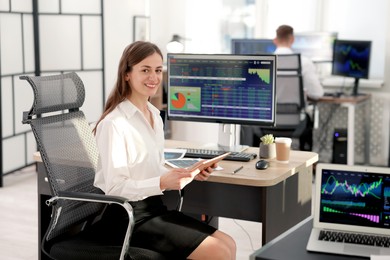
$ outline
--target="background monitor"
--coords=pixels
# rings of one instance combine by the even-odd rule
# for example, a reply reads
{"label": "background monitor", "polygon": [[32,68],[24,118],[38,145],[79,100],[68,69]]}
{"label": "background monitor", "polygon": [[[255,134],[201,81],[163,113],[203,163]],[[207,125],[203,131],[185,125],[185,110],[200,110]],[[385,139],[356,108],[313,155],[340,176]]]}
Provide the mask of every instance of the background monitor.
{"label": "background monitor", "polygon": [[335,39],[337,39],[337,32],[301,32],[299,33],[294,33],[294,37],[295,39],[292,47],[293,51],[309,58],[314,62],[331,62],[333,53],[333,44]]}
{"label": "background monitor", "polygon": [[275,89],[276,55],[243,55],[221,54],[168,54],[167,64],[168,80],[168,119],[177,120],[234,124],[275,125]]}
{"label": "background monitor", "polygon": [[270,54],[274,53],[276,47],[272,39],[232,39],[231,44],[231,50],[232,54]]}
{"label": "background monitor", "polygon": [[335,40],[334,45],[333,57],[332,68],[332,75],[342,76],[355,78],[355,81],[352,93],[354,95],[358,95],[358,87],[359,79],[362,78],[367,79],[369,76],[369,71],[371,48],[371,41],[344,40]]}

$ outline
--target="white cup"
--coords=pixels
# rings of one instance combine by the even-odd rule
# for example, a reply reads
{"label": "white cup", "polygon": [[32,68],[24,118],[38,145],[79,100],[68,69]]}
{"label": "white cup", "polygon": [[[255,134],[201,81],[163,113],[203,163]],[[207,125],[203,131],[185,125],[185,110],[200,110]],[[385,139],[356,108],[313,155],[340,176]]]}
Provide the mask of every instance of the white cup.
{"label": "white cup", "polygon": [[283,137],[277,137],[275,138],[276,150],[276,159],[278,162],[287,163],[289,162],[290,152],[292,140],[291,138]]}

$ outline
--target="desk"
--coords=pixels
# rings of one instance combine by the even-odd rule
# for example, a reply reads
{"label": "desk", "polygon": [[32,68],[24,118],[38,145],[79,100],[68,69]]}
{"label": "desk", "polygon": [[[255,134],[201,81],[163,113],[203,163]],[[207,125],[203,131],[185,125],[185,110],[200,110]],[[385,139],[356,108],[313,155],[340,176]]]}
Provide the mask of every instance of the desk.
{"label": "desk", "polygon": [[342,260],[363,259],[352,256],[329,254],[310,252],[306,251],[306,247],[310,234],[311,230],[313,226],[313,220],[311,216],[289,230],[282,234],[260,249],[255,252],[250,256],[250,260],[283,260],[288,259],[311,260]]}
{"label": "desk", "polygon": [[[268,169],[260,171],[255,169],[256,159],[248,162],[223,161],[219,163],[223,170],[213,172],[208,181],[202,182],[195,181],[185,187],[185,195],[182,209],[184,213],[241,219],[251,221],[262,222],[262,244],[266,243],[311,215],[312,179],[312,165],[318,161],[318,154],[311,152],[291,151],[290,162],[286,164],[279,163],[274,160],[270,160],[270,165]],[[49,186],[45,180],[46,174],[38,152],[33,155],[38,164],[38,191],[39,245],[50,220],[50,209],[44,204],[50,196]],[[166,140],[166,148],[184,147],[191,148],[198,148],[202,145],[188,142]],[[163,199],[169,208],[175,208],[177,203],[177,191],[166,191]],[[242,165],[244,169],[233,175],[232,171]],[[249,148],[248,152],[258,153],[258,148]]]}
{"label": "desk", "polygon": [[[332,146],[333,142],[333,130],[336,128],[343,128],[348,130],[347,153],[347,164],[352,165],[356,163],[360,163],[364,164],[369,162],[369,128],[369,105],[370,95],[366,94],[357,96],[323,97],[318,100],[314,101],[318,114],[315,119],[319,122],[317,127],[313,130],[313,151],[318,153],[321,159],[321,162],[333,162],[331,157],[333,152]],[[346,107],[346,113],[342,110]]]}

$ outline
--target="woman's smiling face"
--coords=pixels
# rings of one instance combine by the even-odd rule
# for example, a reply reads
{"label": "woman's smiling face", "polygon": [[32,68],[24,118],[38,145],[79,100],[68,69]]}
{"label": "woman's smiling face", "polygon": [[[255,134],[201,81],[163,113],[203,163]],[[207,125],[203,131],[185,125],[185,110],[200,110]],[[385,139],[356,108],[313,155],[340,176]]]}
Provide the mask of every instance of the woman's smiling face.
{"label": "woman's smiling face", "polygon": [[151,96],[155,95],[162,81],[163,73],[163,61],[161,57],[158,53],[154,53],[143,60],[137,64],[133,66],[131,71],[126,74],[126,79],[129,83],[132,90],[132,95],[143,96],[148,98]]}

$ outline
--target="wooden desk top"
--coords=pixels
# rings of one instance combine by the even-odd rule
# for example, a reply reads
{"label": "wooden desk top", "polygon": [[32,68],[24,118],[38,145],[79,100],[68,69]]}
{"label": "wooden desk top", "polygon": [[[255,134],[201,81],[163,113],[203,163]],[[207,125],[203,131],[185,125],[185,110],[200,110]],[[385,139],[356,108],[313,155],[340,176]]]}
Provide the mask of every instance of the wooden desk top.
{"label": "wooden desk top", "polygon": [[[255,159],[248,162],[226,161],[222,161],[218,164],[224,169],[222,170],[213,172],[208,181],[230,184],[262,187],[263,186],[272,186],[282,181],[300,171],[312,166],[312,165],[318,161],[318,154],[313,152],[295,151],[291,151],[290,156],[290,160],[288,164],[278,162],[274,159],[268,160],[270,163],[269,167],[265,170],[258,170],[255,168],[255,164],[259,159],[258,157]],[[166,140],[166,148],[177,148],[181,147],[192,148],[200,148],[204,147],[204,144],[194,143],[195,142],[182,141]],[[35,152],[33,155],[34,160],[38,162],[42,162],[42,160],[39,152]],[[252,152],[258,154],[259,149],[255,147],[251,147],[243,152]],[[242,165],[244,168],[235,174],[231,173]]]}
{"label": "wooden desk top", "polygon": [[341,95],[340,97],[324,96],[316,100],[309,99],[309,101],[313,102],[314,103],[327,103],[338,104],[349,103],[356,104],[367,100],[372,96],[369,94],[361,94],[363,95],[353,96]]}
{"label": "wooden desk top", "polygon": [[[313,152],[295,151],[294,150],[290,152],[290,159],[288,164],[280,163],[273,159],[268,160],[270,163],[268,168],[264,170],[256,170],[255,165],[259,158],[257,158],[248,162],[227,161],[223,160],[218,164],[224,169],[220,171],[214,171],[208,180],[208,181],[221,183],[251,186],[272,186],[284,180],[290,176],[312,166],[312,165],[318,161],[318,154]],[[197,144],[192,142],[182,141],[166,140],[166,148],[177,148],[181,147],[192,148],[201,148],[203,144]],[[243,152],[252,152],[258,154],[260,148],[251,147]],[[244,168],[235,174],[231,173],[240,166]]]}

